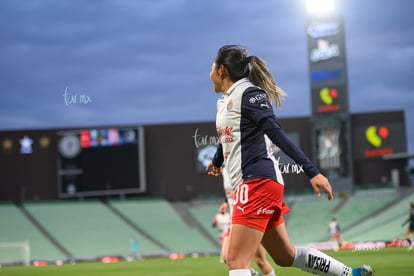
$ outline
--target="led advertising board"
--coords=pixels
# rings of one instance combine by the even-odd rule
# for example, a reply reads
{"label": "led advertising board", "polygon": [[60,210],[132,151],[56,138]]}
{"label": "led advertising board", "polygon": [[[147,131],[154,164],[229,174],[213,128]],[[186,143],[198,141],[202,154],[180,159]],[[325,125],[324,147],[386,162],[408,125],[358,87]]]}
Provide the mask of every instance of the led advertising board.
{"label": "led advertising board", "polygon": [[368,124],[364,126],[359,126],[353,129],[353,155],[355,160],[358,160],[370,158],[381,157],[384,155],[402,152],[406,152],[406,146],[405,129],[403,123],[375,123],[371,124]]}
{"label": "led advertising board", "polygon": [[330,86],[320,86],[312,87],[312,94],[311,98],[312,104],[312,110],[313,114],[323,114],[328,113],[348,111],[348,102],[347,91],[346,86],[341,85],[341,86],[334,85]]}

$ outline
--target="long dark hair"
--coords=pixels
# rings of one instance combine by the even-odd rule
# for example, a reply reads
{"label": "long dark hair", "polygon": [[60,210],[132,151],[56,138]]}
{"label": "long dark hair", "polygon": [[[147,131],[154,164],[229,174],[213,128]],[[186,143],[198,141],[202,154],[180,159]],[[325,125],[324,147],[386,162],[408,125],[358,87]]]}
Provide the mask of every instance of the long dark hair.
{"label": "long dark hair", "polygon": [[269,71],[264,61],[260,58],[256,56],[248,56],[248,48],[238,45],[225,45],[219,49],[214,63],[218,66],[223,65],[226,70],[229,77],[233,82],[235,82],[243,78],[249,78],[250,82],[266,91],[270,98],[275,101],[277,106],[281,106],[282,98],[287,95],[282,89],[278,87],[272,75]]}

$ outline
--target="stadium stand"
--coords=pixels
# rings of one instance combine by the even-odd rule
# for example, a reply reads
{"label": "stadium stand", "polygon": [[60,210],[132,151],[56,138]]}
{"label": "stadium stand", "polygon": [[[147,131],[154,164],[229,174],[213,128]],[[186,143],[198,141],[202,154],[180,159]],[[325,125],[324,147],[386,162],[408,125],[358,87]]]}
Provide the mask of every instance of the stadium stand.
{"label": "stadium stand", "polygon": [[306,197],[292,198],[288,198],[289,202],[288,204],[292,211],[286,216],[286,223],[290,238],[293,243],[297,245],[306,244],[323,240],[329,232],[328,224],[333,212],[337,205],[341,203],[341,200],[328,201],[325,197],[317,198],[314,195]]}
{"label": "stadium stand", "polygon": [[[345,230],[354,223],[361,219],[374,213],[385,206],[397,199],[399,195],[395,190],[385,190],[383,191],[371,191],[368,193],[363,191],[354,193],[348,198],[343,206],[333,214],[337,218],[339,223],[342,230]],[[378,200],[379,197],[382,200]]]}
{"label": "stadium stand", "polygon": [[110,204],[117,209],[138,226],[155,239],[167,247],[171,252],[178,253],[203,252],[216,251],[216,247],[196,229],[191,227],[185,223],[166,200],[161,199],[145,200],[111,200]]}
{"label": "stadium stand", "polygon": [[[0,243],[5,243],[28,242],[30,249],[30,255],[32,259],[64,259],[66,256],[50,243],[42,234],[23,214],[13,203],[5,203],[0,205]],[[0,261],[3,263],[10,261],[21,260],[21,253],[15,250],[3,249],[0,252]]]}
{"label": "stadium stand", "polygon": [[[365,219],[353,227],[343,232],[343,238],[347,241],[370,241],[383,240],[402,239],[404,236],[405,227],[401,227],[401,225],[408,217],[408,213],[407,206],[409,202],[414,202],[414,195],[410,194],[408,196],[398,199],[395,203],[385,209],[375,213]],[[382,197],[376,197],[377,201],[382,201]]]}
{"label": "stadium stand", "polygon": [[158,254],[163,250],[140,234],[112,212],[101,202],[92,200],[90,201],[41,202],[31,203],[25,203],[24,206],[37,222],[39,222],[48,232],[52,236],[73,256],[77,258],[96,258],[97,256],[120,255],[124,256],[132,254],[130,239],[135,237],[139,242],[139,254]]}
{"label": "stadium stand", "polygon": [[191,204],[192,205],[188,207],[188,211],[192,217],[198,224],[202,226],[205,231],[215,240],[219,241],[217,229],[212,227],[212,223],[213,217],[217,214],[219,206],[224,202],[216,200],[212,201],[207,201],[199,200],[201,201],[196,201]]}
{"label": "stadium stand", "polygon": [[[157,256],[173,253],[197,253],[216,254],[219,248],[216,230],[210,224],[222,200],[200,200],[189,202],[170,203],[163,199],[140,199],[114,199],[104,202],[96,200],[87,200],[44,202],[25,202],[20,205],[9,203],[0,203],[0,243],[29,242],[32,260],[64,260],[70,259],[93,260],[102,256],[132,256],[131,238],[137,239],[139,244],[138,255]],[[329,240],[328,222],[332,216],[337,217],[341,226],[343,240],[352,242],[369,241],[384,241],[403,238],[406,227],[400,226],[408,217],[407,204],[414,201],[414,191],[400,193],[396,188],[391,190],[359,191],[346,198],[339,198],[330,202],[324,197],[318,198],[313,195],[293,196],[287,197],[286,201],[291,209],[285,218],[291,240],[297,245],[320,242]],[[22,257],[18,250],[7,250],[0,250],[0,264],[15,261],[21,261]]]}

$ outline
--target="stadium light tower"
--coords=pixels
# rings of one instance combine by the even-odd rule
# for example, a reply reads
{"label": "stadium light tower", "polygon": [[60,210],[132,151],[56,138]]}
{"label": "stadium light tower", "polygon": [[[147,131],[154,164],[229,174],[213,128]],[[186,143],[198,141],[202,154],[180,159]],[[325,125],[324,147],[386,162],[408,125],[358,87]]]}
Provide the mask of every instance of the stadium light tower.
{"label": "stadium light tower", "polygon": [[307,12],[310,14],[317,14],[333,12],[335,9],[335,5],[334,0],[306,0],[306,4]]}
{"label": "stadium light tower", "polygon": [[337,191],[352,189],[353,176],[349,105],[348,94],[347,71],[343,19],[335,12],[335,0],[305,0],[308,16],[306,28],[308,47],[308,58],[311,100],[312,116],[312,151],[319,167],[335,184]]}

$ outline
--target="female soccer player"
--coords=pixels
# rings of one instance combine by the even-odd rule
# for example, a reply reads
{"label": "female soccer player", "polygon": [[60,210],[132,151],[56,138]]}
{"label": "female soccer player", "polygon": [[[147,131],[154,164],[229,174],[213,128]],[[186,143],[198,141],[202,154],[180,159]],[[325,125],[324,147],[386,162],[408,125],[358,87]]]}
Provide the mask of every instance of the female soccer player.
{"label": "female soccer player", "polygon": [[286,135],[277,121],[271,105],[273,99],[279,107],[285,92],[276,86],[274,79],[262,59],[256,56],[248,56],[247,49],[237,45],[228,45],[220,48],[212,65],[210,76],[215,91],[224,93],[219,100],[216,121],[217,132],[221,142],[212,161],[207,167],[208,174],[215,176],[220,175],[220,168],[224,163],[230,175],[232,187],[235,191],[232,219],[232,228],[229,241],[228,260],[229,276],[250,276],[250,261],[261,242],[276,264],[283,266],[293,266],[314,274],[327,275],[372,275],[374,271],[367,265],[353,269],[325,254],[309,247],[295,247],[290,241],[282,215],[288,210],[283,201],[284,186],[279,183],[272,162],[267,156],[264,133],[283,151],[302,167],[309,178],[312,186],[318,197],[321,189],[325,191],[329,200],[333,199],[332,187],[326,177],[321,174],[308,158]]}
{"label": "female soccer player", "polygon": [[223,205],[222,204],[219,208],[218,212],[213,218],[212,222],[212,226],[217,229],[219,241],[221,245],[222,243],[230,223],[230,213],[227,212],[227,206]]}
{"label": "female soccer player", "polygon": [[336,218],[334,217],[332,217],[329,223],[329,227],[330,235],[331,239],[337,243],[337,247],[334,249],[339,249],[341,245],[341,236],[339,224]]}
{"label": "female soccer player", "polygon": [[409,223],[409,225],[405,232],[405,238],[409,243],[410,244],[407,250],[410,251],[413,249],[413,244],[414,226],[414,204],[412,201],[410,204],[409,202],[407,209],[408,207],[409,213],[409,218],[401,225],[403,226],[408,223]]}

